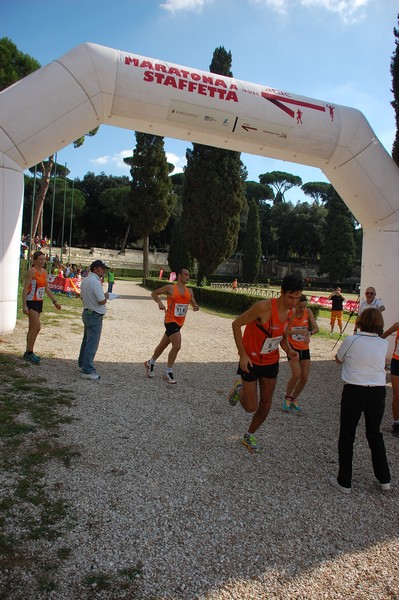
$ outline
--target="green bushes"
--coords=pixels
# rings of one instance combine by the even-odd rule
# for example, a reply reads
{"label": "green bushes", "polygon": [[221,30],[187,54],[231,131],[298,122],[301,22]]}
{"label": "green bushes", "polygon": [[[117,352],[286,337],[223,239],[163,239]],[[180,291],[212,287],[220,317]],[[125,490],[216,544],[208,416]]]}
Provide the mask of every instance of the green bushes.
{"label": "green bushes", "polygon": [[[193,289],[196,300],[200,306],[207,306],[212,308],[225,310],[232,313],[239,314],[243,312],[259,300],[265,299],[260,296],[249,295],[238,292],[234,292],[204,287],[188,286]],[[168,283],[166,280],[152,279],[146,279],[146,287],[152,290],[157,289]]]}

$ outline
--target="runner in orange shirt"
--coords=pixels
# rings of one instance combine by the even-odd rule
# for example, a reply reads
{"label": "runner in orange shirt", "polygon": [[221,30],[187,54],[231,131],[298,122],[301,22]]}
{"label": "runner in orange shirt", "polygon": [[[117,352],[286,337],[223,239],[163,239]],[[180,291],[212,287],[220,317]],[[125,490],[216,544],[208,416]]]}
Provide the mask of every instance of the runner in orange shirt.
{"label": "runner in orange shirt", "polygon": [[43,307],[43,300],[45,292],[58,310],[62,307],[55,298],[50,289],[47,282],[47,274],[44,268],[45,258],[44,252],[37,251],[33,254],[32,261],[32,266],[27,273],[26,276],[22,294],[23,313],[29,317],[29,324],[27,336],[27,347],[23,357],[25,360],[39,365],[41,358],[33,352],[36,339],[41,328],[40,317]]}
{"label": "runner in orange shirt", "polygon": [[[275,299],[259,301],[232,322],[234,338],[240,359],[237,373],[240,375],[229,394],[229,401],[232,406],[236,405],[239,401],[246,412],[254,413],[249,428],[241,441],[251,452],[259,453],[259,447],[254,434],[266,419],[271,407],[273,393],[275,389],[279,367],[279,345],[292,360],[298,360],[298,352],[291,348],[284,334],[293,309],[301,297],[304,284],[301,279],[293,275],[288,275],[283,279],[280,296]],[[260,390],[260,398],[258,401],[257,386],[258,381]],[[244,336],[241,330],[245,325]]]}
{"label": "runner in orange shirt", "polygon": [[289,360],[291,372],[291,376],[288,382],[284,401],[282,407],[284,412],[300,412],[301,408],[298,402],[298,397],[304,388],[307,382],[310,370],[310,362],[309,339],[310,335],[316,334],[319,330],[312,311],[307,306],[307,297],[303,294],[295,307],[293,315],[287,327],[286,333],[290,346],[299,353],[299,361],[295,360]]}
{"label": "runner in orange shirt", "polygon": [[[173,366],[181,346],[181,335],[180,330],[184,323],[189,303],[193,306],[193,311],[198,311],[199,307],[195,300],[193,291],[185,286],[190,278],[189,270],[182,268],[177,271],[177,283],[173,284],[168,284],[152,292],[151,296],[158,305],[160,310],[165,311],[165,333],[155,350],[151,358],[144,363],[147,377],[151,379],[154,375],[154,366],[156,361],[165,349],[171,344],[172,347],[168,355],[167,367],[163,376],[163,380],[169,384],[176,384],[173,374]],[[167,295],[167,308],[158,296]]]}

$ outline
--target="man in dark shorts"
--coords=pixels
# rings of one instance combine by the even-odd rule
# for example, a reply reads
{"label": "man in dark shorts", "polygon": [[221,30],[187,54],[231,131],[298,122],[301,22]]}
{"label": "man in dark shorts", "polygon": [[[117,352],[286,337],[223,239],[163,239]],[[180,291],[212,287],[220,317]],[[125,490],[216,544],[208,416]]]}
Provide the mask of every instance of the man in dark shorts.
{"label": "man in dark shorts", "polygon": [[[242,444],[252,452],[259,453],[259,447],[254,434],[266,419],[271,407],[272,397],[276,384],[279,367],[279,346],[281,346],[291,360],[298,360],[298,353],[291,348],[284,334],[288,321],[292,314],[292,310],[300,299],[304,285],[302,279],[293,275],[288,275],[283,279],[280,297],[269,300],[259,301],[232,322],[233,334],[240,358],[237,372],[241,377],[235,381],[234,385],[229,394],[229,402],[233,406],[240,402],[245,411],[254,414],[250,425],[242,440]],[[260,390],[260,398],[258,401],[257,386],[258,381]],[[245,326],[244,336],[241,330]]]}
{"label": "man in dark shorts", "polygon": [[[168,284],[152,292],[151,296],[158,305],[160,310],[165,311],[165,333],[150,359],[144,363],[147,377],[151,379],[154,375],[154,366],[156,361],[165,349],[171,344],[172,346],[168,356],[167,366],[162,379],[169,384],[176,384],[173,374],[173,366],[181,346],[181,335],[180,330],[184,323],[189,303],[193,306],[193,311],[198,311],[199,307],[195,300],[193,291],[185,286],[190,278],[189,270],[182,268],[177,271],[177,282],[174,284]],[[167,308],[158,296],[167,295]]]}

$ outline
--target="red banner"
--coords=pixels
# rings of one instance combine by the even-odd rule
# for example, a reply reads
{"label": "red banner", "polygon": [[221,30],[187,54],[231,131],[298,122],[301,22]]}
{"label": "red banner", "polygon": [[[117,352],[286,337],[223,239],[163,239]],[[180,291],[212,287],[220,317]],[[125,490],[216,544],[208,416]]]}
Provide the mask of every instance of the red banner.
{"label": "red banner", "polygon": [[47,278],[48,283],[51,290],[57,292],[80,294],[80,289],[81,279],[77,278],[67,278],[49,274]]}

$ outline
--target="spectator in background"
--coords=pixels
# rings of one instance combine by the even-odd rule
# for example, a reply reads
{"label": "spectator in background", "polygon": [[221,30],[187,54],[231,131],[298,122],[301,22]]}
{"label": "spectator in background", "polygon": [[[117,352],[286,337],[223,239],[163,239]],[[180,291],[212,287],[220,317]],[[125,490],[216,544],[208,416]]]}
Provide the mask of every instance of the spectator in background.
{"label": "spectator in background", "polygon": [[238,282],[237,278],[235,278],[232,283],[231,288],[232,286],[233,291],[237,291],[238,287]]}
{"label": "spectator in background", "polygon": [[385,309],[382,299],[376,297],[376,289],[373,287],[368,287],[365,292],[365,299],[360,303],[359,310],[358,314],[360,315],[366,308],[378,308],[382,313]]}
{"label": "spectator in background", "polygon": [[335,322],[336,319],[337,321],[340,331],[340,335],[342,335],[342,328],[343,306],[344,301],[345,303],[345,298],[342,296],[340,287],[337,287],[335,290],[328,298],[332,303],[330,323],[331,330],[330,333],[333,333]]}
{"label": "spectator in background", "polygon": [[[359,307],[358,314],[360,316],[362,312],[368,308],[378,308],[382,313],[385,309],[382,299],[376,297],[376,289],[370,286],[366,289],[365,294],[365,299],[361,302]],[[356,333],[357,329],[356,324],[355,326],[354,333]]]}
{"label": "spectator in background", "polygon": [[113,288],[115,280],[115,274],[112,270],[108,270],[107,276],[108,288],[108,293],[112,293]]}

